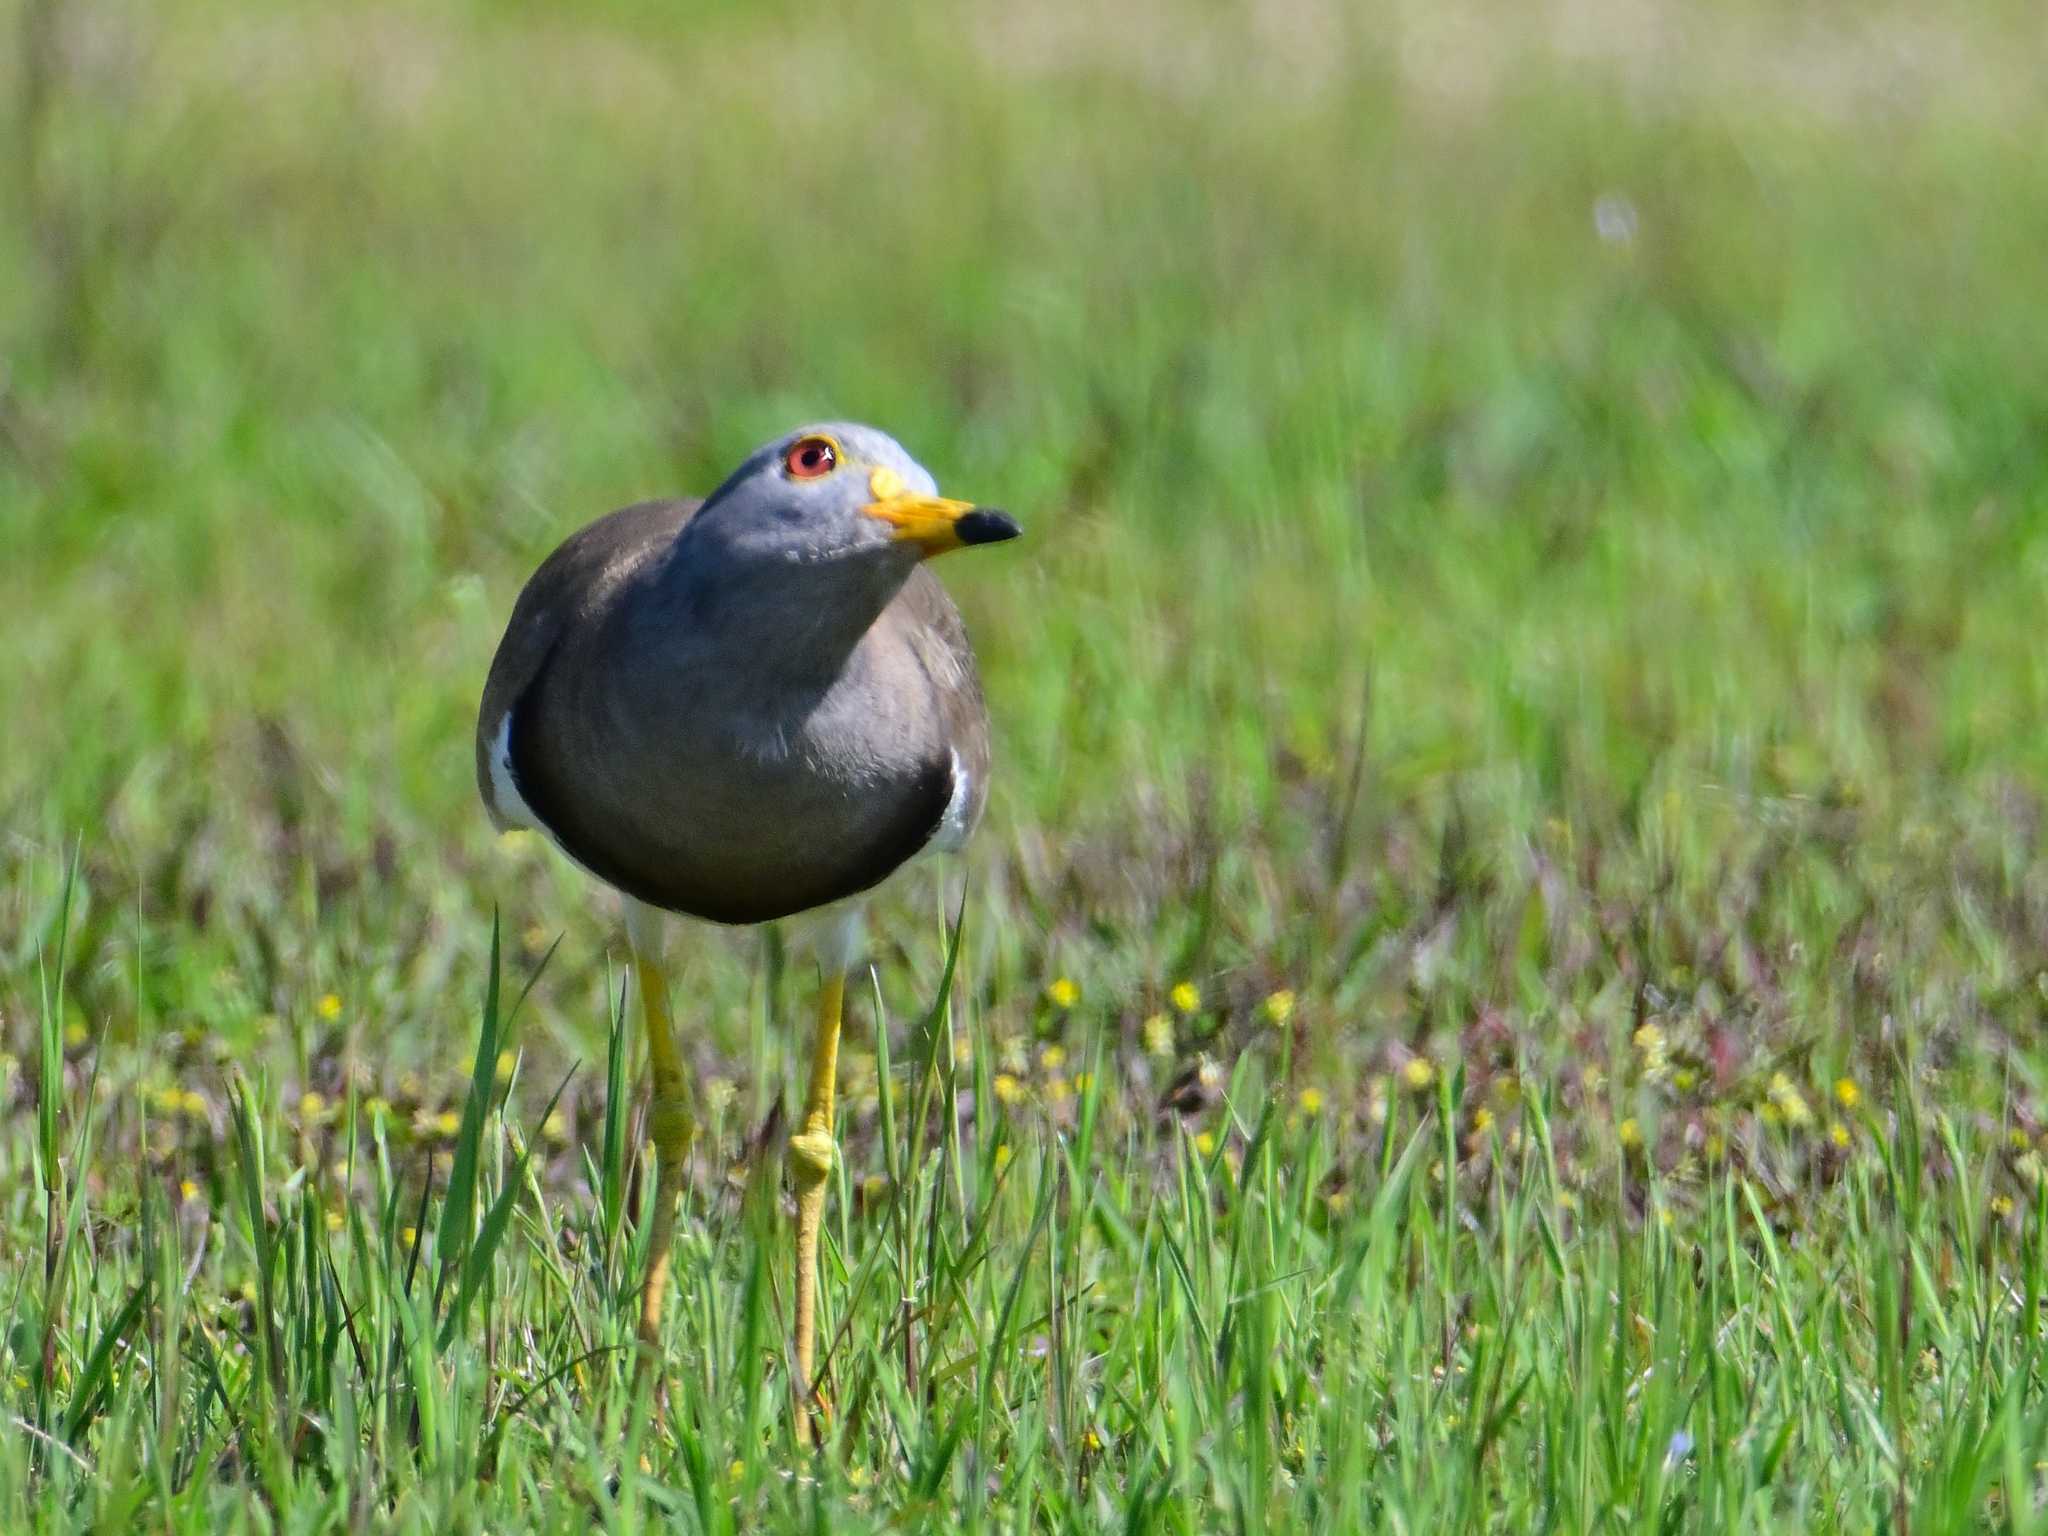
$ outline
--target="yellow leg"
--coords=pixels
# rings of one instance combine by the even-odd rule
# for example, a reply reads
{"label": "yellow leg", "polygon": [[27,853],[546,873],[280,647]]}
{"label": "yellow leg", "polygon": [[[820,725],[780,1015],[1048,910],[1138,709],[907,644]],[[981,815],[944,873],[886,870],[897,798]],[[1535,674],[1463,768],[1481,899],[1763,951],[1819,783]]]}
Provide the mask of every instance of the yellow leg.
{"label": "yellow leg", "polygon": [[819,1398],[814,1383],[819,1244],[827,1184],[836,1151],[833,1130],[836,1065],[844,991],[843,973],[827,976],[820,992],[816,1039],[808,1094],[801,1128],[789,1141],[792,1176],[797,1198],[797,1245],[795,1290],[796,1430],[800,1443],[810,1443],[812,1403]]}
{"label": "yellow leg", "polygon": [[656,1150],[657,1169],[638,1333],[641,1349],[638,1375],[642,1381],[660,1376],[659,1328],[667,1287],[676,1214],[688,1146],[694,1130],[686,1081],[669,1011],[666,980],[656,945],[635,943],[633,959],[635,981],[640,990],[648,1038],[652,1092],[649,1131]]}

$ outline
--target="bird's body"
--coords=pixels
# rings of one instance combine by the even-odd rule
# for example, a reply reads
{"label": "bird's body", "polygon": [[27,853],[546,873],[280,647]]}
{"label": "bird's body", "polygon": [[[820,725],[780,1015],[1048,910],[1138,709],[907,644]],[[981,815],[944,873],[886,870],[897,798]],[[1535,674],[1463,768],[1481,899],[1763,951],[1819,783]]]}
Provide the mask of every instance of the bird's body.
{"label": "bird's body", "polygon": [[486,686],[476,740],[479,787],[497,825],[543,831],[597,878],[651,907],[726,924],[766,922],[842,901],[869,889],[926,848],[958,849],[977,821],[986,796],[990,738],[978,677],[959,614],[933,574],[917,565],[860,630],[816,623],[830,593],[804,594],[805,567],[788,568],[789,601],[753,607],[753,594],[706,590],[688,580],[690,520],[699,503],[669,500],[625,507],[574,535],[534,574],[518,601]]}
{"label": "bird's body", "polygon": [[484,687],[475,740],[478,787],[496,826],[541,830],[589,873],[623,893],[649,1045],[652,1096],[648,1124],[658,1166],[640,1323],[643,1366],[655,1362],[681,1164],[692,1132],[688,1087],[668,1007],[658,912],[742,925],[829,909],[835,940],[824,945],[817,1041],[803,1119],[788,1145],[798,1208],[794,1355],[802,1434],[820,1397],[813,1379],[818,1242],[833,1142],[833,1087],[845,969],[860,896],[924,850],[960,848],[981,813],[990,768],[989,729],[975,663],[957,609],[921,561],[949,550],[1016,536],[1008,516],[940,498],[930,476],[884,433],[850,425],[809,428],[761,447],[706,501],[648,501],[609,514],[567,539],[536,572],[520,595]]}

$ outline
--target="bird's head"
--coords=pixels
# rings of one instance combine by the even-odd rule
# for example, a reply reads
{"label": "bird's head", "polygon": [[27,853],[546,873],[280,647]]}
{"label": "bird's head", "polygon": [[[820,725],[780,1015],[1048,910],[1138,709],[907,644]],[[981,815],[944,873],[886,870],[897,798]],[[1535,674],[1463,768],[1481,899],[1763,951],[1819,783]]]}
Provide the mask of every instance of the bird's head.
{"label": "bird's head", "polygon": [[873,428],[855,424],[827,424],[801,428],[759,447],[706,502],[692,524],[740,558],[802,565],[824,563],[896,570],[899,580],[916,562],[954,549],[1015,538],[1021,530],[1005,512],[939,496],[933,477],[892,438]]}

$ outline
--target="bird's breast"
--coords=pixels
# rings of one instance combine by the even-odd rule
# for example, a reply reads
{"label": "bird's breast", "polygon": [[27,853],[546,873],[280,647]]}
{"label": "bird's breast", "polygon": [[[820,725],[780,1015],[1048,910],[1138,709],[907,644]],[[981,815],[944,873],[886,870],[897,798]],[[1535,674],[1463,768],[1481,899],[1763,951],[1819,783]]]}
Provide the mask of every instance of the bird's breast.
{"label": "bird's breast", "polygon": [[[954,797],[953,759],[932,691],[916,660],[879,643],[856,652],[833,678],[769,688],[741,673],[720,676],[642,669],[609,680],[602,697],[550,696],[545,685],[527,705],[555,713],[529,738],[555,744],[550,754],[515,762],[526,797],[568,852],[604,878],[653,905],[725,922],[760,922],[840,900],[875,885],[934,838]],[[573,743],[573,762],[561,758],[561,743]]]}

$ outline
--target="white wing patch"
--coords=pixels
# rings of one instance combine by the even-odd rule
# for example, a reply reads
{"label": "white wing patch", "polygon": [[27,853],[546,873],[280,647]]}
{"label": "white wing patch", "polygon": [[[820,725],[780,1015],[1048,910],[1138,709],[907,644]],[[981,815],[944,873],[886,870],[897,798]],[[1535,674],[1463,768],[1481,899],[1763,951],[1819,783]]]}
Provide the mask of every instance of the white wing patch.
{"label": "white wing patch", "polygon": [[519,793],[510,758],[513,711],[508,709],[502,718],[490,745],[489,764],[492,818],[501,831],[516,830],[547,831]]}
{"label": "white wing patch", "polygon": [[951,755],[952,793],[937,830],[927,848],[942,852],[956,852],[966,844],[971,830],[969,815],[971,783],[969,775],[955,750]]}

